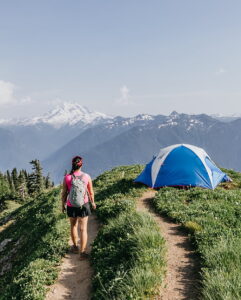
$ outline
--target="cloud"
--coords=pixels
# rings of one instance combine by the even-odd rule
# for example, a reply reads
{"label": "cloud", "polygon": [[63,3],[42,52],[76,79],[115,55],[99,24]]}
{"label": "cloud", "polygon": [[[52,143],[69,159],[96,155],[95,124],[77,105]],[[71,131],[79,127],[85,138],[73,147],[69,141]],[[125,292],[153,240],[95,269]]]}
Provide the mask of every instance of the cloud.
{"label": "cloud", "polygon": [[63,102],[67,102],[66,101],[60,98],[57,97],[55,98],[47,101],[48,106],[49,105],[59,105],[65,103]]}
{"label": "cloud", "polygon": [[1,80],[0,81],[0,105],[2,105],[11,104],[15,102],[14,94],[15,86],[13,83]]}
{"label": "cloud", "polygon": [[120,105],[129,105],[131,103],[130,98],[130,90],[126,87],[128,86],[124,85],[120,88],[120,94],[121,94],[120,98],[117,99],[116,103]]}
{"label": "cloud", "polygon": [[30,104],[28,103],[32,102],[32,98],[28,96],[16,98],[15,92],[17,88],[17,86],[10,82],[6,81],[0,80],[0,106],[15,105],[21,105]]}
{"label": "cloud", "polygon": [[27,97],[22,98],[18,101],[16,102],[19,104],[27,104],[33,102],[32,98],[29,96],[25,96]]}
{"label": "cloud", "polygon": [[218,69],[219,70],[214,73],[217,75],[221,75],[227,72],[227,70],[226,70],[222,67],[221,67]]}

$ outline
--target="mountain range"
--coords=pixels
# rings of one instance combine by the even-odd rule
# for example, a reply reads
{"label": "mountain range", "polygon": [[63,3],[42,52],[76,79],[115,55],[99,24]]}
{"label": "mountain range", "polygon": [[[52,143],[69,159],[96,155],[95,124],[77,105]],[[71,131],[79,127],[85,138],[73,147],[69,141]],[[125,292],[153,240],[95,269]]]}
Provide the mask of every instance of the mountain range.
{"label": "mountain range", "polygon": [[81,155],[84,159],[84,170],[94,177],[106,170],[119,165],[125,165],[137,163],[146,163],[163,147],[173,144],[186,143],[202,147],[206,150],[217,164],[227,168],[241,170],[241,162],[239,158],[241,153],[241,118],[235,116],[228,120],[221,116],[209,116],[205,114],[196,115],[180,114],[174,111],[168,116],[142,114],[128,118],[119,116],[115,117],[92,111],[78,104],[64,103],[53,110],[42,116],[30,119],[18,120],[0,120],[0,140],[1,144],[0,153],[0,171],[15,167],[20,168],[27,168],[29,161],[36,158],[41,160],[45,172],[50,174],[57,184],[62,180],[65,170],[69,170],[71,166],[71,158],[75,155]]}

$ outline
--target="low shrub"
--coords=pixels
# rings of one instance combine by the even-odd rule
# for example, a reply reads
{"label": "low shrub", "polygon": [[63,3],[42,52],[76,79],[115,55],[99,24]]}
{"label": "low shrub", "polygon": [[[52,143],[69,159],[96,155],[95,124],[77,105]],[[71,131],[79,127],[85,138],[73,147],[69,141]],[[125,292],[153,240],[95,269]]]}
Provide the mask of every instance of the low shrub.
{"label": "low shrub", "polygon": [[202,230],[202,227],[197,223],[193,221],[186,221],[188,222],[184,223],[184,227],[188,229],[189,231],[193,233],[198,232]]}

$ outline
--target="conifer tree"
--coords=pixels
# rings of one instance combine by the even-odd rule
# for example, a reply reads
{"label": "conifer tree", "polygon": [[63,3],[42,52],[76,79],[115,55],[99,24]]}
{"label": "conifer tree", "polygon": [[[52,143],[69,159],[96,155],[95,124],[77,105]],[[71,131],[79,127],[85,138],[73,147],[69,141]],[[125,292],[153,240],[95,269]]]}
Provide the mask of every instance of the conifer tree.
{"label": "conifer tree", "polygon": [[17,193],[19,197],[23,200],[25,200],[28,195],[27,188],[27,183],[24,173],[23,169],[22,171],[20,171],[18,178]]}
{"label": "conifer tree", "polygon": [[27,171],[23,169],[22,171],[25,177],[26,183],[28,180],[28,175]]}
{"label": "conifer tree", "polygon": [[15,188],[13,182],[12,177],[9,171],[10,170],[7,170],[6,175],[10,190],[11,193],[12,191],[12,194],[15,190]]}
{"label": "conifer tree", "polygon": [[30,162],[31,166],[32,164],[32,168],[33,172],[28,176],[28,190],[30,194],[38,194],[42,192],[44,187],[44,179],[42,173],[42,168],[39,160],[35,159]]}
{"label": "conifer tree", "polygon": [[14,190],[17,190],[18,180],[18,173],[16,168],[14,168],[11,173],[12,181],[13,182]]}
{"label": "conifer tree", "polygon": [[52,183],[50,178],[50,174],[48,172],[47,177],[46,175],[44,182],[45,180],[45,188],[48,189],[52,187]]}
{"label": "conifer tree", "polygon": [[0,172],[0,195],[2,195],[6,193],[6,189],[8,189],[8,183],[5,179],[3,174]]}
{"label": "conifer tree", "polygon": [[6,177],[0,172],[0,211],[4,209],[5,208],[5,204],[6,196],[9,194],[10,190],[8,181]]}

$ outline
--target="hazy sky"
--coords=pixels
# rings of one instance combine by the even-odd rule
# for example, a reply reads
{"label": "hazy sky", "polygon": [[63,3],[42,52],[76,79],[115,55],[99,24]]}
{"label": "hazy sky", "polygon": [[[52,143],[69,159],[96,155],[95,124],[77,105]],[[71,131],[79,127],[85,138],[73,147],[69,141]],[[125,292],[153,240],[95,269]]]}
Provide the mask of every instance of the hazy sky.
{"label": "hazy sky", "polygon": [[168,0],[164,1],[160,0],[87,0],[83,1],[79,0],[0,0],[0,118],[37,115],[48,110],[62,101],[77,102],[91,109],[114,115],[132,115],[140,113],[167,114],[174,110],[190,113],[241,113],[241,0]]}

